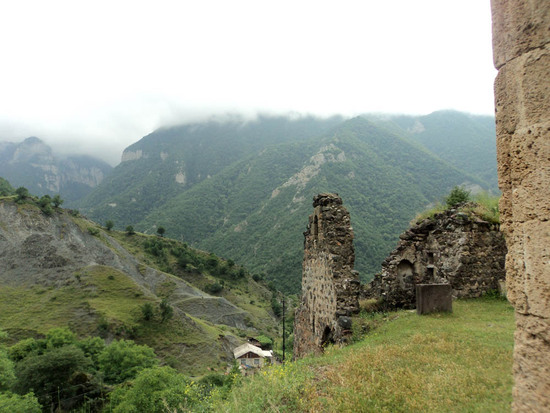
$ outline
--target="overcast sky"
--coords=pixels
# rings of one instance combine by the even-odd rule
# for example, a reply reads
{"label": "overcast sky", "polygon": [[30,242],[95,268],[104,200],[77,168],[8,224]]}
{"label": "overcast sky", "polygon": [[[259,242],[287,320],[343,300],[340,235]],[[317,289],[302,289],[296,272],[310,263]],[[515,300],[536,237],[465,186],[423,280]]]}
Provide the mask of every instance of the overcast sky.
{"label": "overcast sky", "polygon": [[249,116],[257,112],[279,113],[292,112],[326,115],[336,113],[348,115],[370,112],[426,114],[439,109],[454,109],[479,114],[493,114],[493,83],[496,71],[492,65],[490,0],[338,0],[279,0],[109,1],[34,1],[16,0],[0,2],[0,140],[19,141],[30,135],[38,136],[54,147],[66,152],[87,150],[115,164],[124,148],[160,126],[197,120],[213,114],[242,112]]}

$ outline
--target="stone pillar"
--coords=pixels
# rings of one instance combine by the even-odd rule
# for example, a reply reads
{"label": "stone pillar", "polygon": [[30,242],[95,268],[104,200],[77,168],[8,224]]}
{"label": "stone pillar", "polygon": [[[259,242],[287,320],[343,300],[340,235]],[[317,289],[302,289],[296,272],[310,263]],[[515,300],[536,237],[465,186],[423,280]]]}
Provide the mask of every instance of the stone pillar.
{"label": "stone pillar", "polygon": [[358,274],[354,269],[353,231],[351,227],[349,214],[337,194],[320,194],[314,197],[314,212],[309,218],[309,223],[304,236],[304,254],[302,278],[302,301],[296,312],[294,331],[294,357],[299,358],[311,353],[321,353],[325,344],[344,341],[351,327],[349,316],[359,311],[358,301],[360,286]]}
{"label": "stone pillar", "polygon": [[508,246],[506,264],[508,297],[516,310],[516,326],[514,356],[514,372],[515,380],[513,410],[520,412],[550,412],[550,0],[492,0],[494,63],[499,71],[495,83],[495,100],[499,186],[503,193],[500,205],[502,229],[505,234]]}

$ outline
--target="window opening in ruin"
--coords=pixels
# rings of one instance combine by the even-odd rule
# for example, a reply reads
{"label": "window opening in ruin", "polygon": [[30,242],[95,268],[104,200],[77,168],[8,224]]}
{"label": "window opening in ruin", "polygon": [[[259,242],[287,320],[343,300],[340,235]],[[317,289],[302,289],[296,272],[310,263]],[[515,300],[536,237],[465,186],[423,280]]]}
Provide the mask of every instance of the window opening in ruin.
{"label": "window opening in ruin", "polygon": [[321,340],[321,347],[323,348],[327,346],[329,344],[334,344],[333,336],[333,332],[329,326],[326,326],[323,332],[323,334]]}
{"label": "window opening in ruin", "polygon": [[413,275],[413,265],[410,261],[406,260],[403,260],[398,264],[397,269],[398,276],[403,278],[408,276]]}
{"label": "window opening in ruin", "polygon": [[427,253],[428,259],[428,263],[429,265],[433,265],[434,263],[434,252],[429,252]]}
{"label": "window opening in ruin", "polygon": [[311,232],[314,240],[317,240],[318,232],[318,218],[316,214],[314,217],[314,218]]}
{"label": "window opening in ruin", "polygon": [[434,268],[432,267],[428,267],[427,270],[427,275],[430,281],[434,281]]}

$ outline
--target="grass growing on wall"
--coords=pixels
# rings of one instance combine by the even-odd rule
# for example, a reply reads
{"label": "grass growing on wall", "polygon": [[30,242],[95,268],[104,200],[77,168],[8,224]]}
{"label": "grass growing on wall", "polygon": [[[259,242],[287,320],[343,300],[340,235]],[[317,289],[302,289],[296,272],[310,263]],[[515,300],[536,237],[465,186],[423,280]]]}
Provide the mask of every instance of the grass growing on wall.
{"label": "grass growing on wall", "polygon": [[389,315],[389,321],[369,335],[362,341],[346,348],[330,347],[323,357],[307,359],[265,370],[254,377],[242,379],[241,385],[235,386],[227,401],[214,403],[213,410],[231,412],[258,412],[269,411],[292,412],[441,412],[500,412],[509,410],[512,397],[512,356],[514,323],[512,307],[505,301],[497,299],[479,299],[454,302],[454,313],[417,316],[415,312],[401,311]]}

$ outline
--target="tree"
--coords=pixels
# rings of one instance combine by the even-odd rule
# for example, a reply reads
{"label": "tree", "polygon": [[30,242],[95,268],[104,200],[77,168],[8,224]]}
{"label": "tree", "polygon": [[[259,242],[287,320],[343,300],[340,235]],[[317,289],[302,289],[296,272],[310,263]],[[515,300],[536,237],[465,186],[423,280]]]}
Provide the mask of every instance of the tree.
{"label": "tree", "polygon": [[163,299],[159,305],[161,317],[161,322],[163,322],[173,317],[173,309],[166,299]]}
{"label": "tree", "polygon": [[23,187],[18,187],[15,192],[17,196],[16,201],[22,201],[29,197],[29,192],[27,188]]}
{"label": "tree", "polygon": [[61,347],[52,349],[40,355],[33,354],[26,357],[17,364],[15,370],[17,379],[15,390],[20,394],[25,394],[34,389],[40,403],[44,405],[48,405],[55,401],[59,396],[61,399],[73,397],[77,392],[78,389],[70,385],[71,378],[80,372],[86,372],[90,366],[89,359],[86,358],[82,350],[73,345],[68,345]]}
{"label": "tree", "polygon": [[64,200],[62,199],[61,198],[59,194],[57,194],[53,197],[52,202],[55,208],[57,208],[61,205],[63,204]]}
{"label": "tree", "polygon": [[0,391],[4,391],[8,390],[12,386],[15,381],[15,376],[14,363],[10,360],[8,355],[6,351],[0,348]]}
{"label": "tree", "polygon": [[21,413],[41,413],[42,409],[37,399],[32,392],[22,396],[8,392],[9,393],[0,393],[0,412]]}
{"label": "tree", "polygon": [[93,361],[95,369],[99,367],[99,363],[98,358],[101,353],[105,348],[105,341],[100,337],[90,337],[77,341],[76,345],[84,352],[85,356],[90,358]]}
{"label": "tree", "polygon": [[52,198],[48,195],[44,195],[38,200],[38,204],[41,209],[43,213],[49,216],[53,213],[53,210],[51,206]]}
{"label": "tree", "polygon": [[131,340],[114,341],[109,345],[100,353],[98,358],[100,369],[105,374],[105,381],[112,384],[117,384],[133,378],[143,369],[156,366],[158,363],[154,351],[149,346],[136,344]]}
{"label": "tree", "polygon": [[134,229],[132,225],[129,225],[126,227],[126,231],[127,235],[131,235],[135,234],[135,233]]}
{"label": "tree", "polygon": [[463,188],[459,186],[455,186],[448,195],[445,199],[447,206],[450,208],[457,206],[459,204],[466,202],[470,200],[470,192]]}
{"label": "tree", "polygon": [[161,226],[160,225],[157,229],[157,232],[161,238],[162,236],[163,238],[163,234],[165,233],[165,228]]}
{"label": "tree", "polygon": [[50,204],[52,200],[50,196],[46,194],[47,195],[44,195],[39,199],[38,204],[41,208],[43,208]]}
{"label": "tree", "polygon": [[[10,388],[15,380],[14,364],[10,359],[7,352],[5,350],[4,345],[0,343],[0,391],[4,391]],[[8,334],[0,329],[0,340],[6,339],[8,336]]]}
{"label": "tree", "polygon": [[144,320],[149,321],[153,318],[154,314],[154,310],[152,304],[148,302],[144,304],[140,307],[142,312],[143,318]]}
{"label": "tree", "polygon": [[111,231],[114,226],[114,222],[111,220],[107,220],[105,224],[105,226],[107,230],[107,231]]}
{"label": "tree", "polygon": [[65,327],[55,328],[49,330],[46,334],[46,345],[48,349],[57,348],[76,343],[76,338],[75,334]]}
{"label": "tree", "polygon": [[175,370],[167,366],[146,369],[140,372],[130,386],[119,387],[115,389],[111,395],[111,399],[116,408],[112,411],[116,413],[135,412],[161,413],[165,412],[204,411],[197,406],[203,399],[200,387]]}

